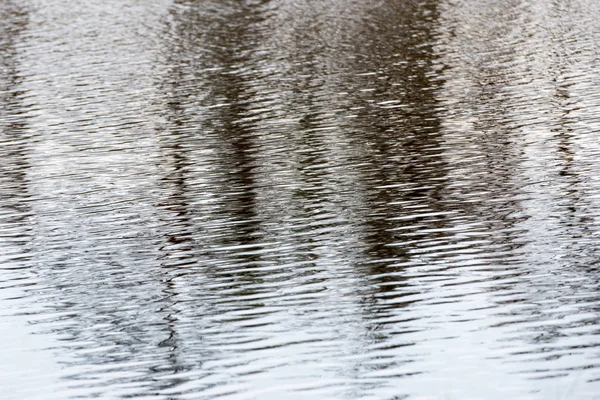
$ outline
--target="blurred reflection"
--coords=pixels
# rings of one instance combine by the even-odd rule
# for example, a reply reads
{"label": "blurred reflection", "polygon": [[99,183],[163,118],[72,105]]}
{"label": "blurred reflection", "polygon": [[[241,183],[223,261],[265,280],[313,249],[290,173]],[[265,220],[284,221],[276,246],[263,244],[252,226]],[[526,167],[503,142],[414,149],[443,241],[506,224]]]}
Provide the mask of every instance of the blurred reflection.
{"label": "blurred reflection", "polygon": [[[590,36],[582,32],[590,3],[556,2],[542,9],[527,2],[516,1],[500,4],[475,0],[468,5],[444,4],[438,48],[444,86],[439,96],[444,108],[443,132],[448,150],[444,154],[452,168],[451,179],[457,183],[449,197],[465,199],[474,194],[470,216],[473,224],[482,223],[491,230],[483,236],[488,243],[483,246],[486,263],[497,257],[489,267],[502,264],[503,270],[495,273],[498,281],[488,288],[493,294],[491,301],[497,308],[498,323],[492,325],[502,330],[501,347],[516,359],[527,361],[526,374],[536,378],[574,378],[565,371],[585,369],[588,362],[579,352],[566,354],[580,345],[579,340],[568,333],[585,324],[599,323],[595,305],[599,297],[590,293],[577,300],[571,298],[597,284],[596,274],[587,269],[571,269],[593,261],[595,220],[587,217],[598,208],[593,194],[599,189],[588,183],[593,170],[587,163],[596,150],[579,123],[578,109],[598,106],[597,102],[582,91],[590,78],[585,65],[598,51],[589,47]],[[556,288],[556,275],[569,282],[569,288]],[[533,345],[524,351],[517,338]],[[539,362],[560,359],[559,363],[545,365]],[[567,318],[574,313],[582,317]],[[512,272],[505,275],[509,264]],[[561,324],[555,320],[566,318]]]}
{"label": "blurred reflection", "polygon": [[[23,79],[19,72],[18,49],[19,38],[28,26],[28,14],[23,7],[11,1],[5,1],[0,6],[0,105],[0,151],[3,161],[0,167],[0,225],[2,229],[0,236],[2,251],[2,270],[5,271],[0,279],[2,287],[27,286],[34,283],[27,279],[28,275],[21,270],[29,265],[29,251],[31,210],[27,203],[29,195],[27,190],[26,171],[28,167],[26,139],[27,141],[26,125],[22,103],[23,91],[20,87]],[[6,296],[12,296],[16,294],[6,290]]]}
{"label": "blurred reflection", "polygon": [[[6,165],[0,168],[0,223],[8,228],[0,237],[10,250],[0,267],[13,270],[2,284],[22,279],[16,269],[32,265],[44,285],[28,292],[37,308],[29,320],[42,333],[61,334],[56,353],[66,353],[62,398],[95,396],[181,398],[363,398],[444,397],[516,398],[547,390],[550,376],[561,390],[580,377],[582,393],[593,392],[597,371],[597,250],[599,190],[595,169],[599,156],[595,62],[599,56],[597,6],[586,0],[540,2],[475,0],[461,1],[393,1],[193,0],[62,4],[45,0],[32,0],[28,15],[11,1],[0,6],[7,24],[0,26],[1,137]],[[490,395],[489,387],[500,381],[507,383]]]}
{"label": "blurred reflection", "polygon": [[[230,322],[257,319],[257,328],[240,331],[247,340],[267,335],[270,330],[287,325],[278,315],[291,313],[297,317],[293,330],[323,340],[323,334],[309,326],[345,304],[344,318],[354,319],[357,312],[368,320],[379,312],[374,308],[372,288],[390,293],[389,299],[404,294],[393,290],[399,284],[398,269],[385,269],[390,263],[408,260],[403,238],[393,233],[404,215],[412,215],[415,209],[444,213],[438,194],[445,174],[440,158],[432,83],[428,74],[432,39],[429,29],[436,12],[431,5],[366,7],[360,3],[324,5],[318,2],[309,8],[287,3],[241,3],[179,2],[173,7],[167,60],[173,67],[163,89],[167,95],[171,131],[161,136],[172,173],[164,179],[173,196],[166,203],[171,211],[177,210],[176,220],[187,220],[180,240],[170,236],[170,241],[185,243],[184,252],[202,259],[200,268],[176,273],[190,284],[204,285],[194,296],[207,296],[203,274],[211,280],[220,300],[212,300],[222,315],[214,321]],[[370,333],[381,329],[370,322],[355,332],[353,327],[343,335],[360,352],[365,329]],[[223,325],[210,340],[218,347],[226,343],[232,326]],[[443,229],[444,219],[427,218],[423,222]],[[187,198],[195,190],[203,200]],[[310,319],[297,318],[312,309]],[[243,352],[236,357],[261,357]],[[181,250],[173,245],[172,258]],[[336,298],[339,291],[349,298]],[[419,183],[434,180],[434,186]],[[404,211],[405,203],[415,207]],[[250,309],[260,305],[265,311]],[[363,312],[360,303],[369,304]],[[233,321],[227,315],[238,315]]]}

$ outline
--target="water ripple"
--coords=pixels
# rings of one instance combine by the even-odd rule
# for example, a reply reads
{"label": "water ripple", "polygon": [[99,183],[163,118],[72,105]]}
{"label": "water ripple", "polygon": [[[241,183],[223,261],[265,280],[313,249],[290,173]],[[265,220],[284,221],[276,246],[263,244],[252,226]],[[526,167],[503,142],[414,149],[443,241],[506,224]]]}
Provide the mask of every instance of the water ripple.
{"label": "water ripple", "polygon": [[560,2],[483,0],[400,2],[257,0],[231,1],[152,0],[143,2],[107,0],[101,3],[6,0],[0,4],[0,209],[1,388],[13,399],[120,398],[189,399],[322,398],[406,399],[436,398],[593,399],[600,390],[600,301],[597,270],[600,205],[599,77],[596,70],[600,52],[599,5],[590,0]]}

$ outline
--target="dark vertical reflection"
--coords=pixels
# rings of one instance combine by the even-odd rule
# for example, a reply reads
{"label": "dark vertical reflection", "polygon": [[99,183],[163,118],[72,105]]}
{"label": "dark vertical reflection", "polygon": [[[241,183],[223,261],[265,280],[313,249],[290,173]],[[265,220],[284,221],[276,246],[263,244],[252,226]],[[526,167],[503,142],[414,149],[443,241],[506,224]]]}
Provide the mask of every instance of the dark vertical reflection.
{"label": "dark vertical reflection", "polygon": [[[62,397],[234,398],[444,398],[519,398],[548,387],[529,378],[553,378],[564,389],[575,373],[589,392],[597,375],[598,290],[596,269],[599,205],[597,119],[598,101],[594,63],[598,59],[596,5],[586,0],[543,2],[472,0],[461,1],[247,0],[58,2],[30,0],[33,5],[29,16],[13,3],[2,2],[1,71],[0,152],[8,162],[0,168],[0,223],[9,228],[0,235],[12,251],[0,266],[12,271],[2,283],[21,278],[17,269],[30,264],[46,286],[33,289],[37,311],[29,316],[33,328],[61,336],[56,351],[66,355]],[[28,36],[20,37],[29,17]]]}
{"label": "dark vertical reflection", "polygon": [[[234,336],[239,333],[226,325],[221,331],[222,317],[230,308],[239,313],[260,306],[260,302],[247,300],[258,292],[247,286],[259,287],[260,275],[243,269],[255,269],[261,257],[250,253],[262,247],[254,244],[259,235],[260,222],[255,215],[253,140],[252,124],[244,121],[250,101],[245,85],[246,75],[253,73],[247,54],[255,37],[254,26],[261,20],[261,13],[252,4],[224,3],[220,4],[177,2],[172,7],[165,34],[167,38],[165,60],[169,67],[164,79],[159,83],[164,99],[165,124],[158,133],[166,173],[161,180],[160,187],[165,196],[158,206],[164,213],[166,244],[161,248],[166,286],[163,310],[168,316],[164,319],[168,336],[159,345],[170,348],[169,364],[156,369],[154,374],[166,383],[155,390],[174,390],[195,375],[197,381],[192,390],[206,389],[203,379],[223,379],[219,374],[213,374],[205,364],[218,359],[220,335]],[[180,380],[176,375],[184,373],[187,377]]]}
{"label": "dark vertical reflection", "polygon": [[[434,39],[432,29],[438,16],[435,2],[411,3],[391,2],[383,8],[372,12],[373,24],[366,27],[362,35],[370,40],[357,43],[355,51],[362,56],[353,65],[355,75],[360,76],[347,90],[351,93],[368,87],[366,94],[352,99],[357,116],[352,127],[359,143],[365,143],[362,161],[368,166],[361,169],[366,194],[365,203],[369,205],[370,212],[365,220],[367,262],[382,267],[397,262],[405,262],[410,259],[411,240],[406,237],[420,228],[415,222],[442,229],[448,223],[443,216],[424,220],[418,217],[419,213],[442,212],[450,210],[441,201],[440,192],[446,185],[446,167],[441,156],[439,125],[434,94],[438,84],[431,70],[433,59],[432,48]],[[394,291],[393,285],[380,285],[381,290]],[[403,222],[402,216],[413,216],[417,219]],[[368,274],[377,275],[384,270],[374,270]]]}
{"label": "dark vertical reflection", "polygon": [[[186,228],[168,241],[181,245],[166,249],[169,259],[185,253],[196,255],[198,267],[186,271],[175,270],[176,281],[184,276],[189,284],[196,284],[195,295],[207,299],[220,313],[209,318],[218,325],[209,329],[215,335],[208,339],[217,350],[226,343],[236,345],[238,340],[254,342],[278,340],[270,331],[283,328],[272,324],[281,312],[302,316],[289,323],[311,340],[327,341],[327,331],[311,328],[319,320],[325,329],[338,329],[336,322],[327,320],[339,307],[348,307],[340,314],[354,322],[342,335],[359,355],[362,341],[372,342],[371,334],[381,329],[376,320],[393,316],[384,313],[402,303],[385,303],[412,291],[395,290],[402,286],[402,264],[411,261],[408,253],[417,241],[405,236],[425,226],[441,230],[449,224],[443,216],[456,211],[443,205],[439,193],[445,185],[433,91],[438,82],[431,80],[432,28],[436,18],[434,3],[413,4],[379,3],[376,7],[347,1],[335,4],[315,3],[309,8],[291,2],[176,2],[169,27],[167,63],[173,67],[162,87],[166,94],[167,130],[160,135],[171,172],[164,177],[172,195],[164,204]],[[224,354],[211,356],[236,366],[245,360],[259,359],[262,350],[258,343],[255,352],[242,352],[238,364]],[[339,376],[355,376],[364,368],[354,361],[335,369]],[[237,322],[256,319],[256,328],[235,328]],[[365,370],[377,370],[390,363],[373,361]],[[336,357],[336,345],[319,357]],[[381,384],[366,383],[357,391],[377,388]],[[390,293],[380,305],[374,296]],[[202,202],[187,196],[201,192]],[[260,304],[266,311],[249,311]],[[386,341],[380,334],[375,344]],[[236,329],[236,336],[225,332]],[[255,372],[261,372],[259,360]]]}
{"label": "dark vertical reflection", "polygon": [[[31,210],[27,204],[28,196],[26,176],[29,165],[27,158],[27,148],[26,125],[22,100],[24,93],[21,87],[23,78],[19,75],[18,45],[20,37],[27,27],[28,21],[28,12],[23,6],[11,1],[0,3],[0,156],[3,160],[0,166],[0,219],[3,263],[1,280],[3,287],[26,286],[33,283],[28,280],[28,275],[20,270],[28,266],[28,258],[30,236],[29,221]],[[7,290],[6,296],[10,297],[16,294]]]}
{"label": "dark vertical reflection", "polygon": [[[577,351],[585,334],[573,333],[583,325],[598,325],[597,297],[586,289],[597,286],[597,275],[592,266],[597,258],[595,232],[599,226],[591,216],[598,206],[593,194],[598,188],[589,181],[595,173],[590,164],[598,149],[588,131],[596,122],[585,114],[598,103],[587,89],[597,78],[589,72],[589,61],[597,57],[598,49],[590,44],[596,35],[584,31],[597,24],[583,22],[596,6],[591,3],[574,1],[546,3],[541,9],[528,2],[516,1],[501,3],[474,1],[467,4],[443,3],[444,19],[440,26],[440,69],[445,82],[439,98],[444,107],[443,129],[448,162],[452,167],[451,179],[462,184],[447,195],[465,198],[474,192],[479,194],[471,203],[471,222],[495,230],[481,236],[487,242],[481,246],[490,271],[503,267],[495,272],[497,282],[489,287],[491,304],[502,308],[496,312],[499,345],[507,351],[506,358],[527,363],[520,372],[523,377],[562,379],[566,384],[575,380],[594,380],[596,375],[581,372],[598,361],[589,351]],[[556,287],[556,275],[570,283]],[[596,348],[597,344],[585,343],[584,347]],[[556,317],[568,319],[559,324]],[[566,315],[581,315],[571,319]]]}
{"label": "dark vertical reflection", "polygon": [[[364,19],[369,22],[346,29],[355,33],[347,48],[335,50],[334,58],[338,67],[337,90],[344,93],[343,101],[347,119],[342,128],[353,148],[357,175],[354,191],[347,196],[359,199],[359,206],[352,205],[356,227],[359,232],[362,252],[349,261],[364,279],[361,300],[365,322],[364,346],[371,349],[398,348],[414,345],[415,341],[402,335],[415,329],[415,318],[406,314],[402,309],[418,301],[418,295],[423,289],[412,283],[405,270],[407,266],[423,265],[414,255],[419,249],[420,240],[443,242],[442,234],[419,232],[430,229],[442,232],[454,223],[446,217],[460,211],[460,205],[444,204],[440,195],[446,185],[446,168],[442,155],[435,91],[438,86],[431,69],[434,58],[432,50],[437,12],[436,2],[381,2],[380,7],[366,8]],[[356,368],[363,373],[375,373],[397,378],[405,375],[402,366],[415,360],[410,356],[367,361]],[[415,368],[410,375],[422,372]]]}
{"label": "dark vertical reflection", "polygon": [[[517,225],[529,218],[524,213],[517,194],[520,183],[514,179],[523,155],[519,137],[515,132],[518,123],[507,116],[511,113],[511,80],[517,78],[512,68],[521,62],[518,53],[510,48],[515,34],[508,21],[515,18],[527,19],[527,14],[519,0],[488,8],[484,19],[473,18],[473,27],[466,27],[463,20],[455,21],[452,6],[443,4],[446,19],[440,26],[440,38],[436,47],[442,56],[436,66],[445,84],[439,95],[442,111],[443,121],[441,129],[444,137],[445,155],[453,184],[443,195],[448,201],[463,204],[468,213],[465,223],[473,226],[483,240],[479,247],[482,251],[476,258],[483,257],[485,263],[504,266],[508,271],[525,243],[517,238],[524,230]],[[457,44],[466,46],[457,51],[452,47]],[[460,18],[470,19],[467,10]],[[462,29],[473,29],[465,34]],[[464,54],[477,54],[468,58]],[[493,29],[489,25],[493,21]]]}
{"label": "dark vertical reflection", "polygon": [[358,189],[353,195],[361,198],[361,208],[356,210],[361,222],[358,226],[363,253],[353,260],[355,267],[364,278],[362,300],[365,323],[364,346],[376,352],[382,349],[398,349],[398,356],[367,360],[356,366],[358,373],[396,379],[424,373],[419,367],[406,370],[406,366],[414,362],[418,352],[400,350],[412,348],[419,341],[409,335],[420,326],[423,315],[409,313],[428,289],[412,280],[421,278],[419,273],[411,273],[408,268],[428,266],[421,258],[423,244],[446,244],[445,231],[459,222],[463,205],[445,202],[442,194],[447,186],[447,166],[443,158],[436,92],[440,85],[432,69],[435,58],[433,51],[434,31],[438,17],[437,2],[382,2],[379,7],[368,10],[368,24],[356,27],[356,38],[351,41],[351,59],[344,60],[348,75],[339,80],[353,113],[345,126],[358,157]]}
{"label": "dark vertical reflection", "polygon": [[[165,79],[159,85],[165,97],[165,125],[160,127],[159,137],[167,173],[162,177],[160,187],[168,194],[158,206],[164,210],[166,243],[160,250],[164,253],[162,266],[167,269],[164,312],[168,314],[164,321],[168,326],[168,337],[159,345],[170,347],[169,366],[163,365],[155,371],[160,377],[185,372],[197,367],[201,372],[203,363],[215,357],[210,345],[203,344],[206,339],[202,330],[211,327],[211,322],[189,322],[189,318],[214,318],[209,306],[202,310],[189,307],[189,301],[196,303],[219,294],[208,288],[196,287],[204,275],[214,282],[225,281],[225,285],[218,285],[216,290],[230,290],[231,301],[237,304],[236,297],[241,296],[239,308],[253,307],[260,304],[245,305],[242,299],[254,293],[244,286],[248,283],[258,284],[251,272],[220,272],[216,269],[222,264],[233,269],[254,267],[261,257],[253,255],[237,255],[235,251],[221,249],[239,246],[254,249],[260,223],[254,212],[253,147],[252,125],[242,121],[249,101],[245,86],[246,73],[252,73],[246,53],[247,41],[257,40],[252,29],[262,16],[250,5],[222,3],[217,5],[176,2],[173,7],[166,33],[168,38],[166,59],[169,69]],[[162,377],[169,386],[161,386],[160,390],[178,386],[188,379]],[[182,284],[193,287],[191,294]]]}
{"label": "dark vertical reflection", "polygon": [[[83,3],[74,4],[41,2],[29,6],[28,35],[19,44],[19,85],[27,88],[22,115],[25,124],[17,126],[25,136],[18,138],[15,133],[7,143],[16,144],[26,140],[28,166],[20,180],[10,177],[12,184],[21,184],[33,217],[26,221],[30,237],[19,234],[19,240],[28,240],[31,247],[31,269],[43,284],[32,288],[25,308],[14,313],[26,313],[29,326],[38,334],[60,339],[51,352],[61,364],[62,382],[56,383],[65,393],[59,397],[96,396],[104,391],[118,397],[129,392],[132,384],[152,389],[168,387],[168,383],[151,381],[147,372],[162,368],[170,354],[160,346],[164,327],[157,323],[165,313],[160,306],[164,288],[155,258],[161,238],[152,231],[155,209],[152,203],[154,170],[152,138],[148,138],[149,118],[140,116],[153,108],[141,98],[149,92],[146,86],[149,52],[143,47],[153,37],[141,34],[132,46],[131,31],[147,33],[154,17],[151,1],[139,10],[123,7],[123,2],[103,3],[103,13],[94,13],[95,4]],[[0,123],[18,121],[13,115],[5,114],[2,109]],[[142,10],[145,26],[130,16]],[[12,197],[10,205],[20,205],[21,199]],[[22,21],[16,12],[10,23]],[[20,163],[17,158],[11,166],[16,171]],[[51,391],[47,386],[38,391]]]}

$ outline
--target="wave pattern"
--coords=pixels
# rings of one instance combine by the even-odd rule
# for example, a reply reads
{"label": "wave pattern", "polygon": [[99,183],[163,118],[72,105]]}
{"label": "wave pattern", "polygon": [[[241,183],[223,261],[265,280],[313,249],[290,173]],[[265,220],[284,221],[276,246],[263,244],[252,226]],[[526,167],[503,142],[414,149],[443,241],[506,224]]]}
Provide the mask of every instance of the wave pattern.
{"label": "wave pattern", "polygon": [[600,390],[600,306],[598,262],[600,239],[600,101],[598,65],[600,58],[600,5],[591,0],[547,1],[435,0],[413,1],[177,0],[106,0],[98,5],[80,1],[8,0],[0,4],[0,218],[0,339],[0,385],[15,398],[304,399],[373,398],[593,399]]}

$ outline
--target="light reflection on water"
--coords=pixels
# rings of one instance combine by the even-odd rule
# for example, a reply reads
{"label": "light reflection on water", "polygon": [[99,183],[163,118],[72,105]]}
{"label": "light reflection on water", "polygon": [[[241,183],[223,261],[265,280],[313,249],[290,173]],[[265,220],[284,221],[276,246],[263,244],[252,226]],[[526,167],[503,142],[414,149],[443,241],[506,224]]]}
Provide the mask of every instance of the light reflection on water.
{"label": "light reflection on water", "polygon": [[32,0],[0,4],[0,153],[4,162],[0,169],[0,297],[2,302],[0,384],[15,398],[282,398],[592,398],[600,392],[598,273],[596,269],[600,208],[598,117],[599,6],[590,0],[559,2],[492,2],[487,0],[400,2],[326,1],[105,1],[100,4]]}

